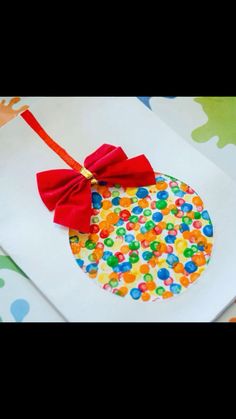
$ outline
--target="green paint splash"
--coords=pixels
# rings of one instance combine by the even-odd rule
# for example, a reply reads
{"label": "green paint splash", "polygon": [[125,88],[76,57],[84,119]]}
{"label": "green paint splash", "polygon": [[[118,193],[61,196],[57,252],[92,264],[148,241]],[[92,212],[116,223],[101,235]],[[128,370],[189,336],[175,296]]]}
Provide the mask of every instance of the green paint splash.
{"label": "green paint splash", "polygon": [[236,145],[236,97],[199,97],[194,100],[198,103],[201,104],[204,111],[208,117],[207,123],[199,127],[192,132],[192,137],[194,141],[201,143],[209,141],[213,137],[218,135],[219,139],[217,145],[219,148],[223,148],[228,144]]}
{"label": "green paint splash", "polygon": [[24,273],[14,262],[9,256],[0,255],[0,269],[8,269],[12,271],[14,271],[22,275],[26,278],[28,277],[24,274]]}

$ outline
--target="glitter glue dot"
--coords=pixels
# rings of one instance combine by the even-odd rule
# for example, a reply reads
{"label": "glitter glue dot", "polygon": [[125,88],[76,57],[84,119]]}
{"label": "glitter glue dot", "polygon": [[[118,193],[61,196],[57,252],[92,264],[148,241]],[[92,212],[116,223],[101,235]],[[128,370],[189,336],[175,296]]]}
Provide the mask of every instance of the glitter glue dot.
{"label": "glitter glue dot", "polygon": [[138,250],[140,248],[140,244],[139,241],[132,241],[129,245],[130,250]]}
{"label": "glitter glue dot", "polygon": [[120,268],[121,272],[126,272],[131,270],[132,268],[132,264],[129,262],[122,262],[124,263],[120,264]]}
{"label": "glitter glue dot", "polygon": [[120,218],[125,221],[129,221],[128,220],[131,214],[130,213],[128,210],[122,210],[119,215],[120,215]]}
{"label": "glitter glue dot", "polygon": [[163,214],[159,212],[155,212],[154,214],[153,212],[152,219],[154,222],[161,222],[163,218]]}
{"label": "glitter glue dot", "polygon": [[149,209],[145,209],[144,212],[144,216],[148,216],[147,217],[151,215],[152,213],[153,212]]}
{"label": "glitter glue dot", "polygon": [[182,205],[181,204],[181,209],[182,211],[187,213],[188,212],[192,211],[193,207],[191,204],[185,203]]}
{"label": "glitter glue dot", "polygon": [[139,218],[137,217],[139,216],[133,215],[131,217],[130,215],[129,221],[132,223],[137,223]]}
{"label": "glitter glue dot", "polygon": [[120,236],[124,236],[126,232],[126,229],[121,227],[122,228],[118,228],[116,231],[117,235]]}
{"label": "glitter glue dot", "polygon": [[118,197],[114,197],[116,198],[113,198],[111,202],[113,203],[111,204],[115,206],[119,205],[120,201],[120,198]]}
{"label": "glitter glue dot", "polygon": [[109,235],[109,231],[106,229],[102,229],[100,233],[100,237],[103,238],[107,238]]}
{"label": "glitter glue dot", "polygon": [[182,222],[185,224],[190,225],[192,224],[192,219],[186,216],[182,218]]}
{"label": "glitter glue dot", "polygon": [[144,211],[143,210],[141,207],[137,206],[133,208],[132,211],[133,214],[140,214]]}
{"label": "glitter glue dot", "polygon": [[194,253],[198,252],[198,246],[194,245],[192,245],[191,248],[193,252]]}
{"label": "glitter glue dot", "polygon": [[130,234],[126,234],[125,237],[125,242],[130,243],[133,241],[134,241],[135,238],[134,235]]}
{"label": "glitter glue dot", "polygon": [[113,288],[117,287],[118,283],[118,280],[113,278],[109,281],[109,285]]}
{"label": "glitter glue dot", "polygon": [[144,275],[144,281],[147,282],[152,282],[153,280],[153,276],[149,273],[148,273]]}
{"label": "glitter glue dot", "polygon": [[133,264],[138,262],[139,260],[139,255],[136,253],[131,253],[131,255],[129,257],[129,261]]}
{"label": "glitter glue dot", "polygon": [[160,242],[156,241],[152,241],[154,242],[151,242],[150,246],[151,250],[156,251],[158,248],[160,244]]}
{"label": "glitter glue dot", "polygon": [[114,245],[114,241],[110,238],[108,238],[104,240],[105,245],[109,247],[112,247]]}
{"label": "glitter glue dot", "polygon": [[148,190],[145,188],[139,188],[136,194],[137,197],[141,199],[146,197],[148,194]]}
{"label": "glitter glue dot", "polygon": [[205,220],[210,220],[210,218],[208,213],[205,209],[202,213],[202,218]]}
{"label": "glitter glue dot", "polygon": [[157,194],[157,198],[160,200],[165,200],[167,199],[169,195],[167,191],[159,191]]}
{"label": "glitter glue dot", "polygon": [[131,297],[135,300],[138,300],[141,296],[142,293],[141,293],[140,289],[136,288],[132,288],[134,289],[131,289],[130,293]]}
{"label": "glitter glue dot", "polygon": [[194,253],[192,249],[188,248],[187,247],[184,251],[184,253],[183,253],[186,258],[192,257]]}
{"label": "glitter glue dot", "polygon": [[92,263],[88,265],[87,264],[86,271],[86,272],[91,273],[96,273],[98,270],[98,265],[96,263]]}
{"label": "glitter glue dot", "polygon": [[92,242],[94,241],[88,240],[87,240],[85,244],[85,246],[87,249],[92,250],[96,247],[96,243]]}
{"label": "glitter glue dot", "polygon": [[167,206],[167,202],[164,200],[160,200],[156,202],[156,208],[160,210],[165,209]]}
{"label": "glitter glue dot", "polygon": [[151,259],[153,255],[152,252],[146,251],[142,254],[143,259],[147,261]]}
{"label": "glitter glue dot", "polygon": [[171,284],[170,287],[170,291],[174,294],[178,294],[180,293],[182,288],[181,285],[177,284],[173,283],[175,284]]}
{"label": "glitter glue dot", "polygon": [[145,225],[147,231],[148,231],[154,228],[155,227],[155,223],[154,222],[150,220],[151,221],[147,221]]}
{"label": "glitter glue dot", "polygon": [[169,230],[173,230],[174,228],[174,224],[172,223],[167,223],[166,229]]}
{"label": "glitter glue dot", "polygon": [[198,268],[194,262],[190,261],[191,262],[187,262],[185,265],[185,270],[189,273],[194,273]]}
{"label": "glitter glue dot", "polygon": [[106,261],[108,258],[108,257],[112,256],[112,252],[108,251],[105,251],[103,254],[103,255],[102,259]]}
{"label": "glitter glue dot", "polygon": [[139,288],[141,292],[144,292],[148,290],[146,283],[144,282],[145,283],[141,283],[138,285],[138,289]]}
{"label": "glitter glue dot", "polygon": [[117,257],[112,255],[113,256],[109,256],[107,260],[107,262],[108,266],[112,267],[116,267],[114,266],[118,265],[119,261]]}
{"label": "glitter glue dot", "polygon": [[164,268],[163,268],[159,270],[158,269],[157,275],[159,279],[164,280],[168,279],[170,275],[168,270]]}
{"label": "glitter glue dot", "polygon": [[158,296],[162,296],[165,291],[165,288],[163,287],[160,287],[156,288],[156,293]]}
{"label": "glitter glue dot", "polygon": [[211,237],[213,236],[213,229],[212,225],[206,225],[203,229],[203,233],[206,235],[204,236]]}
{"label": "glitter glue dot", "polygon": [[179,258],[174,254],[170,254],[166,257],[168,258],[166,259],[168,264],[171,266],[175,265],[176,264],[179,262]]}

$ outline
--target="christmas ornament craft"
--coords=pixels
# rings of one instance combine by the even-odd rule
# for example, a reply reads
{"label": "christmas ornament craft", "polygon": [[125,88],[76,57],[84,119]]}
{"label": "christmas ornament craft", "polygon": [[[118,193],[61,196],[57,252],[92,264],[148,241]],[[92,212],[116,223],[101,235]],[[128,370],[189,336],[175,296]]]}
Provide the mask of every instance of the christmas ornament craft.
{"label": "christmas ornament craft", "polygon": [[196,281],[204,271],[211,257],[213,241],[213,227],[208,213],[201,198],[190,186],[174,177],[153,171],[148,159],[143,155],[129,159],[122,149],[105,143],[85,159],[83,166],[76,161],[47,134],[29,110],[20,114],[50,148],[54,150],[72,169],[67,169],[46,171],[37,174],[37,182],[40,195],[47,208],[54,213],[54,221],[69,228],[69,237],[71,249],[78,265],[85,273],[90,281],[95,282],[104,289],[116,295],[141,302],[149,302],[168,299],[182,293]]}

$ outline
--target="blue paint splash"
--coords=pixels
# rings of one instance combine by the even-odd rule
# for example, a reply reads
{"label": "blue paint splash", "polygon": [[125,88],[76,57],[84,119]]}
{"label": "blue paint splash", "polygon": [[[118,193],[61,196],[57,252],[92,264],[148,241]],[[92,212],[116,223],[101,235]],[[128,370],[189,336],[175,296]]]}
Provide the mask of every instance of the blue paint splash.
{"label": "blue paint splash", "polygon": [[[137,97],[139,100],[143,102],[145,106],[146,106],[150,109],[151,109],[150,100],[152,97]],[[177,97],[166,97],[164,98],[170,99],[174,99]]]}
{"label": "blue paint splash", "polygon": [[10,310],[16,322],[22,322],[26,315],[29,313],[30,307],[29,303],[26,300],[22,299],[16,299],[11,305]]}
{"label": "blue paint splash", "polygon": [[145,106],[146,106],[150,109],[151,109],[150,105],[150,101],[151,97],[137,97],[139,100],[143,102]]}

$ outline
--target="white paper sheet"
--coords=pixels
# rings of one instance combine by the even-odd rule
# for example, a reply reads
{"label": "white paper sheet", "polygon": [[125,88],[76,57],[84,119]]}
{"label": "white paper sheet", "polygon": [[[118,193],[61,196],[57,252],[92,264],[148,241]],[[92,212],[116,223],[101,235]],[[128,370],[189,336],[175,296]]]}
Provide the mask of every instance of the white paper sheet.
{"label": "white paper sheet", "polygon": [[236,254],[235,243],[236,226],[234,218],[234,209],[236,205],[235,183],[211,162],[188,144],[134,98],[46,98],[30,108],[50,135],[76,159],[81,162],[84,157],[104,142],[122,146],[130,157],[144,152],[156,170],[177,177],[193,187],[203,199],[208,209],[214,226],[215,242],[212,259],[207,270],[191,288],[176,298],[161,302],[140,304],[135,301],[126,301],[101,289],[91,282],[75,263],[68,241],[68,230],[55,225],[52,221],[53,215],[45,208],[38,194],[34,175],[40,171],[56,168],[66,168],[65,164],[43,143],[22,118],[17,118],[0,130],[0,181],[1,195],[0,218],[0,236],[1,244],[18,264],[69,321],[211,321],[236,297],[235,263]]}

